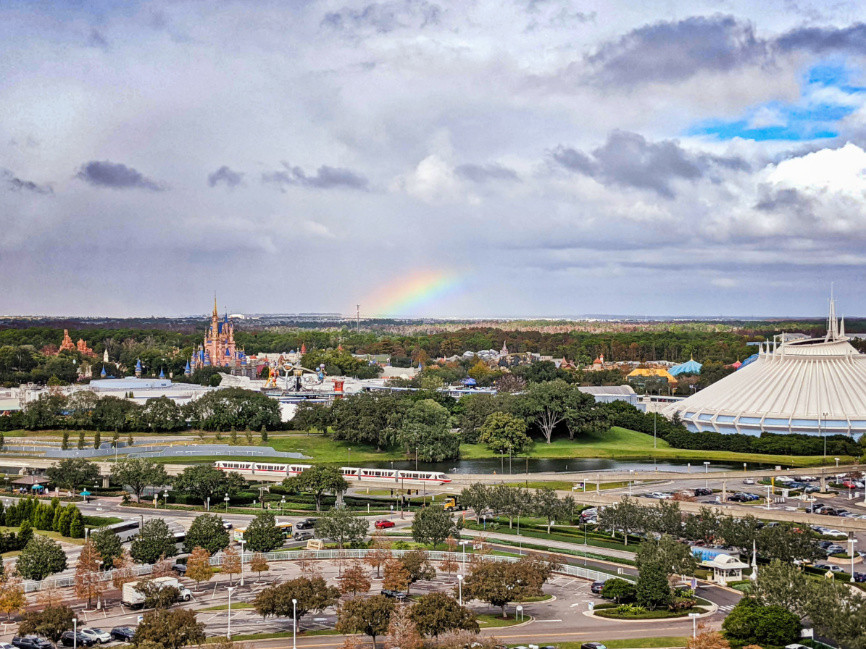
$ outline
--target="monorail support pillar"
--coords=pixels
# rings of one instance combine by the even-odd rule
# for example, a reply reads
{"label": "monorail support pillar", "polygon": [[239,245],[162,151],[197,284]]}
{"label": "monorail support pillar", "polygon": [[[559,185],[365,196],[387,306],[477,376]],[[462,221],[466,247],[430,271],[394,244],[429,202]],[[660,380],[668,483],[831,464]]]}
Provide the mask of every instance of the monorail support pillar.
{"label": "monorail support pillar", "polygon": [[342,507],[344,503],[343,502],[343,494],[342,490],[337,492],[336,505],[338,507]]}
{"label": "monorail support pillar", "polygon": [[723,479],[722,490],[722,498],[721,502],[724,503],[727,501],[727,491],[726,487],[727,481]]}
{"label": "monorail support pillar", "polygon": [[108,475],[104,475],[106,476],[102,476],[102,487],[106,489],[109,488],[110,484],[110,476]]}

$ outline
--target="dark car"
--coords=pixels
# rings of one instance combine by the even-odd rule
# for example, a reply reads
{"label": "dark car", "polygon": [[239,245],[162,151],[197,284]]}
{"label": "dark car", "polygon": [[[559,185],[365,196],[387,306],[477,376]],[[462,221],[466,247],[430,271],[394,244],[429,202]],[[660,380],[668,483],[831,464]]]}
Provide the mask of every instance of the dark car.
{"label": "dark car", "polygon": [[19,649],[54,649],[54,645],[46,639],[36,636],[17,636],[13,637],[11,644]]}
{"label": "dark car", "polygon": [[90,646],[94,644],[93,640],[80,632],[66,631],[61,636],[60,641],[64,646],[68,646],[70,647],[75,645]]}
{"label": "dark car", "polygon": [[834,545],[833,541],[823,540],[818,542],[817,546],[823,550],[827,550],[831,545]]}
{"label": "dark car", "polygon": [[591,586],[591,591],[593,594],[600,595],[603,589],[604,585],[604,581],[594,581]]}
{"label": "dark car", "polygon": [[856,572],[853,575],[855,582],[862,583],[866,582],[866,573]]}
{"label": "dark car", "polygon": [[749,495],[742,493],[738,493],[728,497],[728,502],[746,502],[750,501]]}
{"label": "dark car", "polygon": [[712,489],[706,488],[695,488],[694,493],[696,497],[703,496],[709,496],[713,494]]}
{"label": "dark car", "polygon": [[407,595],[405,592],[388,589],[381,590],[381,594],[388,598],[393,598],[399,601],[406,601]]}
{"label": "dark car", "polygon": [[585,643],[581,644],[581,649],[608,649],[604,644],[593,642]]}
{"label": "dark car", "polygon": [[124,642],[131,642],[135,634],[135,629],[131,627],[119,626],[111,629],[110,634],[112,639]]}
{"label": "dark car", "polygon": [[293,539],[297,541],[303,541],[315,538],[314,532],[310,531],[298,531],[293,534]]}
{"label": "dark car", "polygon": [[299,522],[295,526],[295,530],[299,530],[314,529],[317,519],[313,518],[308,518],[304,520]]}
{"label": "dark car", "polygon": [[185,575],[187,570],[187,565],[180,563],[176,563],[172,565],[172,570],[180,576]]}

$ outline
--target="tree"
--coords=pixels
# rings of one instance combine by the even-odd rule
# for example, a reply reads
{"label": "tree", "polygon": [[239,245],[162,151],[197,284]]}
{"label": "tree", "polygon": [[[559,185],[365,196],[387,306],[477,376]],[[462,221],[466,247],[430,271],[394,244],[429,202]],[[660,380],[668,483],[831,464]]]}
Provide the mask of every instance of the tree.
{"label": "tree", "polygon": [[407,552],[402,556],[401,561],[409,575],[409,583],[407,587],[407,594],[412,584],[420,580],[431,580],[435,578],[436,572],[431,563],[427,552],[421,549],[416,549]]}
{"label": "tree", "polygon": [[457,542],[451,535],[445,539],[447,550],[446,558],[440,563],[439,571],[448,573],[449,580],[452,573],[458,571],[459,565],[455,557]]}
{"label": "tree", "polygon": [[165,555],[161,555],[157,561],[153,564],[151,574],[152,578],[156,578],[169,576],[173,574],[173,566],[174,562],[169,558],[165,557]]}
{"label": "tree", "polygon": [[197,621],[196,613],[187,609],[168,610],[163,608],[146,612],[137,627],[132,642],[135,647],[161,647],[165,649],[180,649],[187,645],[202,644],[205,640],[204,624]]}
{"label": "tree", "polygon": [[573,514],[574,506],[574,501],[571,496],[567,496],[561,500],[557,497],[556,492],[553,488],[545,488],[537,489],[532,500],[532,509],[533,513],[547,521],[547,532],[549,535],[553,523],[558,519],[563,520],[567,519],[569,522]]}
{"label": "tree", "polygon": [[757,579],[751,586],[750,593],[758,603],[764,606],[778,606],[792,611],[801,617],[805,617],[807,613],[806,603],[810,597],[810,580],[803,570],[792,564],[774,558],[769,565],[761,567],[758,572]]}
{"label": "tree", "polygon": [[137,579],[137,573],[135,569],[134,562],[128,549],[124,548],[123,553],[120,557],[115,558],[113,562],[112,581],[112,585],[115,589],[122,590],[123,585]]}
{"label": "tree", "polygon": [[101,435],[100,431],[97,430],[94,435],[93,441],[93,445],[94,449],[99,449],[101,446]]}
{"label": "tree", "polygon": [[493,490],[483,483],[474,483],[469,486],[463,488],[459,496],[459,501],[464,506],[475,511],[476,522],[480,522],[481,516],[491,505],[494,499]]}
{"label": "tree", "polygon": [[190,552],[196,547],[205,549],[210,554],[214,554],[227,547],[230,541],[229,534],[225,527],[221,516],[214,514],[202,514],[195,518],[187,532],[184,546],[185,552]]}
{"label": "tree", "polygon": [[354,561],[343,572],[339,579],[339,587],[342,594],[346,594],[350,593],[354,596],[360,592],[364,593],[370,591],[371,583],[363,566],[359,561]]}
{"label": "tree", "polygon": [[390,550],[392,546],[392,542],[388,539],[383,530],[376,529],[371,538],[368,551],[364,559],[365,563],[376,569],[376,577],[379,578],[381,566],[392,557]]}
{"label": "tree", "polygon": [[434,592],[423,596],[412,606],[410,615],[415,624],[418,631],[424,637],[436,637],[448,631],[459,629],[476,632],[480,630],[474,613],[466,607],[462,606],[452,597],[444,593]]}
{"label": "tree", "polygon": [[635,585],[620,578],[612,578],[606,580],[602,589],[602,597],[606,599],[612,599],[617,604],[629,603],[635,599]]}
{"label": "tree", "polygon": [[69,530],[68,536],[71,538],[84,538],[84,528],[85,530],[83,516],[78,508],[73,505],[69,505],[67,508],[71,508]]}
{"label": "tree", "polygon": [[687,643],[687,649],[730,649],[730,645],[720,632],[711,630],[706,630],[698,634],[694,638],[690,638]]}
{"label": "tree", "polygon": [[722,626],[727,638],[739,645],[753,644],[783,646],[794,643],[800,638],[801,625],[798,616],[781,607],[775,606],[763,606],[750,597],[743,597],[725,619]]}
{"label": "tree", "polygon": [[414,403],[408,410],[403,418],[399,435],[399,441],[407,453],[417,453],[419,460],[426,462],[438,462],[459,457],[460,436],[451,432],[450,427],[450,415],[449,410],[432,399],[423,399]]}
{"label": "tree", "polygon": [[465,599],[476,599],[487,602],[493,606],[501,607],[503,615],[506,618],[506,606],[513,601],[519,601],[542,594],[541,588],[556,566],[555,562],[542,560],[534,557],[525,557],[519,561],[505,563],[484,559],[473,561],[470,572],[463,581],[463,595]]}
{"label": "tree", "polygon": [[532,498],[529,491],[521,487],[511,487],[504,484],[493,486],[491,500],[494,510],[507,517],[509,521],[509,529],[513,528],[513,522],[515,518],[527,515],[532,511]]}
{"label": "tree", "polygon": [[383,588],[400,592],[408,590],[410,579],[410,574],[402,561],[397,558],[391,558],[385,562],[384,567]]}
{"label": "tree", "polygon": [[842,583],[831,580],[810,581],[809,596],[805,603],[808,617],[812,621],[816,634],[832,638],[847,649],[864,649],[866,645],[866,599],[858,593],[853,593],[847,583]]}
{"label": "tree", "polygon": [[315,527],[316,535],[323,539],[327,538],[337,543],[339,548],[343,549],[345,545],[359,543],[364,540],[370,523],[364,518],[355,516],[345,507],[330,509],[316,520]]}
{"label": "tree", "polygon": [[238,472],[224,472],[209,465],[200,464],[186,467],[181,474],[174,479],[174,487],[177,491],[188,494],[205,504],[210,500],[214,502],[225,494],[234,495],[243,487],[244,481]]}
{"label": "tree", "polygon": [[301,577],[264,588],[256,596],[253,603],[256,611],[265,618],[270,616],[281,617],[291,617],[293,613],[292,598],[297,600],[297,619],[299,620],[311,611],[318,613],[338,602],[341,593],[336,587],[328,586],[324,579],[318,575],[311,578]]}
{"label": "tree", "polygon": [[371,636],[373,643],[373,649],[376,649],[376,638],[386,633],[389,627],[391,615],[395,607],[395,601],[382,595],[377,595],[367,598],[356,598],[342,603],[337,612],[336,631],[345,634],[359,632]]}
{"label": "tree", "polygon": [[275,430],[280,428],[281,422],[279,404],[261,392],[231,387],[210,392],[184,406],[184,411],[193,428],[205,430],[221,431],[249,427],[258,429],[264,426]]}
{"label": "tree", "polygon": [[86,541],[79,556],[76,569],[74,589],[77,598],[87,599],[87,607],[90,608],[93,599],[96,598],[99,602],[99,597],[107,584],[101,580],[100,570],[103,561],[92,538]]}
{"label": "tree", "polygon": [[451,535],[459,533],[458,525],[454,521],[451,513],[440,507],[429,506],[423,508],[416,513],[412,526],[412,535],[415,542],[423,544],[429,544],[434,548]]}
{"label": "tree", "polygon": [[40,581],[49,575],[63,571],[67,565],[66,554],[58,543],[46,536],[35,536],[27,544],[19,556],[16,564],[18,573],[26,579]]}
{"label": "tree", "polygon": [[637,604],[649,610],[654,610],[661,606],[667,606],[673,599],[672,589],[669,584],[667,569],[661,564],[656,562],[648,563],[642,565],[635,588],[635,596]]}
{"label": "tree", "polygon": [[95,463],[83,458],[66,458],[59,461],[47,469],[46,474],[51,481],[59,487],[71,491],[75,489],[78,485],[90,485],[99,478],[99,469]]}
{"label": "tree", "polygon": [[756,535],[756,546],[759,553],[770,557],[779,559],[784,562],[791,562],[795,560],[816,560],[823,555],[811,535],[805,534],[796,525],[789,523],[780,523],[779,525],[763,527]]}
{"label": "tree", "polygon": [[[5,613],[8,619],[14,614],[26,611],[27,600],[23,583],[16,570],[11,568],[5,570],[0,578],[0,613]],[[47,603],[41,600],[39,604],[44,607],[50,606],[56,602]],[[55,587],[55,594],[58,589]]]}
{"label": "tree", "polygon": [[506,453],[513,455],[522,453],[529,449],[532,443],[531,439],[527,434],[527,426],[525,420],[510,413],[502,412],[494,412],[487,417],[480,430],[479,442],[486,443],[491,450],[496,453]]}
{"label": "tree", "polygon": [[258,574],[258,581],[261,581],[261,574],[268,571],[270,566],[264,553],[258,552],[254,554],[250,563],[250,570]]}
{"label": "tree", "polygon": [[118,535],[111,528],[103,527],[90,534],[90,538],[93,542],[97,551],[102,559],[102,563],[103,567],[112,566],[115,558],[122,556],[123,550],[122,543]]}
{"label": "tree", "polygon": [[81,431],[78,438],[77,447],[79,450],[83,450],[86,446],[86,442],[85,435],[84,431]]}
{"label": "tree", "polygon": [[529,384],[526,390],[517,400],[516,409],[518,413],[534,423],[538,427],[546,441],[549,445],[554,430],[558,424],[564,421],[567,414],[570,395],[572,389],[562,378],[557,380]]}
{"label": "tree", "polygon": [[162,557],[172,557],[177,554],[177,550],[175,537],[162,518],[154,518],[146,521],[137,536],[133,538],[130,549],[131,556],[136,562],[153,564]]}
{"label": "tree", "polygon": [[211,554],[207,549],[200,547],[194,547],[187,561],[187,567],[186,576],[196,582],[197,590],[200,583],[210,581],[214,574],[214,569],[210,563]]}
{"label": "tree", "polygon": [[347,491],[349,486],[338,468],[324,465],[316,465],[295,476],[287,478],[283,483],[287,488],[296,492],[310,493],[314,495],[316,503],[316,511],[320,513],[323,494],[330,493],[336,495]]}
{"label": "tree", "polygon": [[24,614],[18,628],[18,635],[40,635],[48,638],[54,642],[58,642],[62,634],[73,627],[73,611],[67,606],[46,607],[40,611],[29,611]]}
{"label": "tree", "polygon": [[61,450],[68,450],[69,446],[69,435],[68,431],[64,431],[62,437],[61,446]]}
{"label": "tree", "polygon": [[281,530],[277,527],[275,518],[273,514],[269,512],[264,512],[257,515],[248,525],[244,536],[247,540],[247,545],[251,551],[262,553],[270,552],[283,546],[283,538]]}
{"label": "tree", "polygon": [[169,478],[163,466],[145,458],[134,458],[128,457],[114,464],[111,469],[112,479],[117,483],[124,486],[128,486],[135,495],[137,501],[141,503],[141,497],[145,489],[150,486],[161,486],[169,483]]}
{"label": "tree", "polygon": [[267,442],[268,440],[268,432],[266,427],[262,425],[260,432],[261,441],[263,442]]}
{"label": "tree", "polygon": [[646,518],[644,510],[630,497],[624,496],[620,502],[615,505],[605,507],[599,511],[598,520],[599,528],[614,533],[621,530],[624,540],[624,544],[628,545],[628,535],[643,528]]}
{"label": "tree", "polygon": [[138,582],[133,588],[144,597],[143,604],[144,608],[166,609],[170,607],[181,600],[180,590],[176,587],[172,586],[161,586],[150,579],[146,579]]}
{"label": "tree", "polygon": [[643,565],[650,563],[656,563],[662,566],[668,575],[693,575],[697,562],[690,546],[680,542],[665,533],[658,541],[641,541],[636,554],[636,565],[640,571]]}
{"label": "tree", "polygon": [[237,550],[232,546],[225,549],[221,566],[221,572],[230,575],[230,583],[233,583],[233,575],[241,573],[242,569],[243,570],[241,557]]}
{"label": "tree", "polygon": [[411,607],[402,606],[396,607],[392,613],[387,632],[388,637],[385,643],[386,649],[421,649],[422,643],[422,639],[411,616]]}

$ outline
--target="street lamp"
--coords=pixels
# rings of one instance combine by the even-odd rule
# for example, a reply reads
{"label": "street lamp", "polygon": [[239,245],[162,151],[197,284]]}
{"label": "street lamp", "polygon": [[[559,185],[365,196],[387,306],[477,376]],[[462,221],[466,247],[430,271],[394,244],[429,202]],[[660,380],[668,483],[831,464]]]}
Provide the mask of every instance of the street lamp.
{"label": "street lamp", "polygon": [[418,456],[419,448],[416,446],[415,468],[417,472],[418,470]]}
{"label": "street lamp", "polygon": [[209,495],[206,500],[206,511],[208,511],[209,513],[210,497]]}
{"label": "street lamp", "polygon": [[472,542],[468,540],[460,540],[460,544],[462,547],[463,556],[462,557],[462,567],[461,567],[463,574],[465,574],[466,558],[465,548],[468,543]]}
{"label": "street lamp", "polygon": [[854,546],[857,542],[857,539],[852,536],[849,540],[850,547],[851,547],[850,551],[851,561],[851,575],[850,582],[853,583],[855,582],[854,571],[854,565],[855,557]]}
{"label": "street lamp", "polygon": [[705,488],[708,488],[708,467],[711,463],[708,461],[704,461],[703,463],[705,467],[705,475],[707,476],[705,480]]}
{"label": "street lamp", "polygon": [[698,613],[689,613],[689,617],[692,618],[693,622],[693,638],[696,638],[696,630],[697,618],[698,618],[700,614]]}
{"label": "street lamp", "polygon": [[228,493],[226,493],[224,499],[225,503],[226,513],[227,513],[229,501],[230,499]]}
{"label": "street lamp", "polygon": [[[457,575],[459,592],[459,605],[461,606],[463,605],[462,600],[462,582],[464,578],[463,575]],[[853,581],[853,576],[852,579]]]}
{"label": "street lamp", "polygon": [[296,609],[297,599],[293,598],[292,600],[293,608],[293,649],[297,649],[296,646],[296,630],[297,624]]}
{"label": "street lamp", "polygon": [[836,457],[837,458],[834,458],[836,463],[836,467],[837,469],[839,468],[839,464],[840,458]]}
{"label": "street lamp", "polygon": [[280,503],[281,507],[281,516],[283,515],[284,505],[285,507],[286,501],[285,497],[284,495],[281,499]]}
{"label": "street lamp", "polygon": [[232,593],[236,587],[232,586],[227,587],[228,593],[228,609],[227,632],[227,639],[231,640],[231,599]]}
{"label": "street lamp", "polygon": [[241,558],[240,556],[241,561],[240,582],[240,586],[244,586],[244,546],[247,541],[243,539],[240,539],[239,542],[241,545]]}
{"label": "street lamp", "polygon": [[73,634],[73,649],[77,649],[77,618],[73,618],[74,631]]}
{"label": "street lamp", "polygon": [[350,456],[351,448],[347,448],[347,465],[349,465],[351,464],[350,460]]}

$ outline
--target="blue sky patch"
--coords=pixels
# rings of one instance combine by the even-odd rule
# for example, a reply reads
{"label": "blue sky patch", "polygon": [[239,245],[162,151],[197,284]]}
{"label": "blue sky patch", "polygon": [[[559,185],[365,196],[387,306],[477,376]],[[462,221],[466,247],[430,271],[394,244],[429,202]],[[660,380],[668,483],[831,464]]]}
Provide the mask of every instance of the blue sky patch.
{"label": "blue sky patch", "polygon": [[865,88],[850,85],[848,68],[834,63],[825,63],[810,68],[803,78],[801,97],[797,103],[769,102],[748,109],[742,119],[733,120],[705,120],[687,130],[688,135],[711,135],[723,140],[738,138],[760,141],[777,140],[798,141],[837,137],[837,123],[855,111],[860,101],[854,97],[863,95]]}

